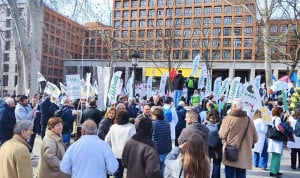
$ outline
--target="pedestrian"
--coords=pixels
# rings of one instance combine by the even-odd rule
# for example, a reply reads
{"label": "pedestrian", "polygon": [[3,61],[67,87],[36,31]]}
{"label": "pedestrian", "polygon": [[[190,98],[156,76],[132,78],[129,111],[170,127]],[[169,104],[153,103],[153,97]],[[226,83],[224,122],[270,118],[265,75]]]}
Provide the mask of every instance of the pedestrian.
{"label": "pedestrian", "polygon": [[125,111],[120,111],[122,112],[117,112],[116,120],[115,124],[112,125],[108,133],[105,138],[105,142],[107,142],[111,147],[113,152],[119,163],[119,167],[117,172],[113,175],[117,178],[122,178],[123,174],[124,168],[121,162],[122,154],[125,144],[136,132],[135,125],[131,123],[129,123],[129,113]]}
{"label": "pedestrian", "polygon": [[106,136],[109,131],[110,127],[111,127],[115,120],[116,112],[116,108],[114,107],[110,107],[106,112],[104,117],[101,120],[98,127],[98,136],[103,140],[104,140]]}
{"label": "pedestrian", "polygon": [[178,122],[178,118],[176,110],[176,107],[173,106],[173,98],[169,97],[167,97],[164,101],[163,110],[165,118],[169,123],[171,132],[171,136],[172,142],[176,143],[175,142],[175,137],[176,139],[175,132],[175,128]]}
{"label": "pedestrian", "polygon": [[[188,77],[190,78],[187,78],[186,82],[187,94],[187,98],[186,102],[189,107],[191,103],[191,97],[194,93],[194,90],[198,88],[197,80],[192,76]],[[199,98],[199,103],[200,101],[200,96]]]}
{"label": "pedestrian", "polygon": [[29,103],[28,97],[25,95],[21,95],[15,109],[15,113],[16,121],[25,120],[27,120],[33,122],[35,109],[33,110]]}
{"label": "pedestrian", "polygon": [[[283,141],[275,140],[273,139],[269,139],[268,141],[269,143],[267,152],[272,153],[270,165],[270,176],[275,177],[283,175],[281,174],[283,173],[279,172],[280,168],[281,156],[283,152]],[[272,126],[274,126],[275,127],[277,131],[279,131],[279,127],[278,127],[281,123],[281,117],[283,113],[283,108],[277,106],[272,109],[272,119],[271,117]]]}
{"label": "pedestrian", "polygon": [[180,101],[178,106],[176,108],[176,112],[178,117],[178,121],[175,128],[175,146],[179,146],[178,142],[178,138],[183,128],[184,129],[186,127],[186,123],[185,119],[186,113],[187,112],[185,108],[185,103],[184,101]]}
{"label": "pedestrian", "polygon": [[161,107],[155,107],[155,106],[151,108],[152,112],[153,128],[152,139],[156,146],[158,154],[159,154],[160,162],[162,173],[163,175],[164,171],[164,162],[167,155],[171,150],[172,148],[172,143],[171,136],[170,125],[164,116],[164,113]]}
{"label": "pedestrian", "polygon": [[174,100],[175,106],[178,106],[178,104],[182,96],[184,84],[185,84],[185,80],[182,74],[182,70],[179,70],[175,77],[173,81],[174,89],[174,98],[173,96]]}
{"label": "pedestrian", "polygon": [[59,109],[58,105],[55,104],[55,97],[46,96],[40,104],[41,120],[41,135],[42,139],[44,138],[47,127],[47,125],[49,118],[53,117],[55,112],[55,111]]}
{"label": "pedestrian", "polygon": [[[291,149],[291,167],[292,169],[296,169],[297,163],[297,155],[298,157],[298,168],[300,168],[300,137],[294,134],[294,142],[292,141],[288,141],[287,143],[287,147]],[[295,108],[293,112],[291,117],[289,117],[289,121],[295,132],[296,127],[296,123],[299,122],[300,122],[300,108]]]}
{"label": "pedestrian", "polygon": [[105,178],[107,173],[111,175],[118,170],[118,163],[109,145],[102,140],[97,136],[97,127],[96,123],[92,120],[87,119],[82,125],[81,133],[81,137],[67,149],[60,164],[60,170],[65,173],[69,174],[73,177],[84,178]]}
{"label": "pedestrian", "polygon": [[159,156],[154,143],[152,140],[152,123],[151,119],[146,117],[142,117],[137,125],[137,133],[129,140],[127,142],[124,147],[122,155],[122,163],[127,170],[126,178],[131,178],[136,177],[141,178],[162,178],[162,174],[160,164]]}
{"label": "pedestrian", "polygon": [[0,146],[13,137],[13,133],[14,127],[16,123],[15,113],[14,110],[15,106],[15,102],[13,98],[10,97],[5,100],[0,107]]}
{"label": "pedestrian", "polygon": [[[232,101],[231,111],[228,114],[223,120],[219,131],[219,135],[223,143],[223,156],[222,160],[225,167],[225,172],[226,178],[232,178],[236,177],[241,178],[246,178],[246,169],[252,169],[252,145],[256,142],[258,138],[253,121],[247,117],[247,112],[242,110],[243,108],[243,102],[238,98]],[[238,150],[238,161],[229,161],[226,157],[224,151],[227,145],[237,146]],[[242,138],[244,134],[244,139]]]}
{"label": "pedestrian", "polygon": [[21,120],[16,123],[14,130],[14,136],[0,147],[0,168],[1,178],[33,178],[33,172],[31,159],[29,151],[31,148],[27,141],[30,137],[33,132],[33,122],[26,120]]}
{"label": "pedestrian", "polygon": [[53,117],[48,120],[48,125],[47,123],[48,128],[46,132],[46,134],[42,142],[41,147],[41,154],[38,165],[38,178],[68,178],[71,176],[60,171],[60,163],[62,159],[65,152],[65,150],[61,135],[63,127],[62,123],[62,119],[58,117]]}
{"label": "pedestrian", "polygon": [[267,130],[268,129],[267,125],[262,118],[262,114],[260,110],[256,110],[254,114],[252,119],[254,122],[254,123],[258,137],[258,141],[254,144],[253,153],[254,151],[253,158],[253,162],[255,167],[257,167],[267,170],[268,156],[267,147],[268,149],[268,141],[266,136]]}
{"label": "pedestrian", "polygon": [[210,171],[210,165],[208,156],[206,150],[206,144],[201,135],[194,132],[190,132],[190,134],[185,135],[184,141],[180,145],[179,147],[175,147],[167,156],[165,162],[166,168],[164,177],[177,178],[208,178]]}
{"label": "pedestrian", "polygon": [[81,117],[80,124],[82,124],[85,120],[90,119],[94,120],[98,127],[100,121],[101,121],[103,115],[102,115],[101,111],[97,109],[97,104],[95,99],[90,99],[89,102],[89,107],[84,110],[83,111]]}

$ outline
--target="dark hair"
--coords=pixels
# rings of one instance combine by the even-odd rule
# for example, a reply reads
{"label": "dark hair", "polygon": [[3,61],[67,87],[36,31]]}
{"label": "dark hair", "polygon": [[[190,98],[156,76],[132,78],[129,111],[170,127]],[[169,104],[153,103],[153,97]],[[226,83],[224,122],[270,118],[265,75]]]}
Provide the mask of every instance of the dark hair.
{"label": "dark hair", "polygon": [[170,103],[174,100],[173,99],[172,97],[166,97],[166,100],[165,98],[164,103],[168,104],[172,104]]}
{"label": "dark hair", "polygon": [[152,124],[152,120],[146,117],[142,117],[138,123],[137,126],[137,133],[141,135],[142,136],[149,138],[153,137],[152,136],[152,129],[153,125]]}
{"label": "dark hair", "polygon": [[29,98],[25,95],[21,95],[19,98],[19,101],[22,102],[26,99],[27,99]]}
{"label": "dark hair", "polygon": [[90,99],[89,104],[89,105],[93,107],[96,106],[97,106],[96,101],[95,99]]}
{"label": "dark hair", "polygon": [[120,111],[122,112],[117,112],[116,119],[116,124],[123,125],[128,123],[129,121],[130,116],[128,112],[124,111]]}
{"label": "dark hair", "polygon": [[152,112],[152,114],[156,116],[158,120],[164,120],[164,114],[163,109],[159,107],[155,107]]}
{"label": "dark hair", "polygon": [[283,114],[283,108],[281,107],[276,107],[272,109],[272,116],[276,116],[280,117],[281,115],[282,112]]}
{"label": "dark hair", "polygon": [[214,109],[213,109],[211,110],[207,113],[207,115],[206,120],[212,122],[212,123],[216,123],[220,121],[219,113],[218,110]]}

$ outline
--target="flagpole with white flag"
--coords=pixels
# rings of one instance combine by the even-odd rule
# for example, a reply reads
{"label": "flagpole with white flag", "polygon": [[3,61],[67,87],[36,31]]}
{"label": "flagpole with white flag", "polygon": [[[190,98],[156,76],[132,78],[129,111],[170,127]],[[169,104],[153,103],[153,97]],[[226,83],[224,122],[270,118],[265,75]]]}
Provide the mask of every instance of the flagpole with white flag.
{"label": "flagpole with white flag", "polygon": [[160,82],[159,91],[160,96],[165,96],[165,88],[168,76],[168,73],[165,73],[161,78]]}
{"label": "flagpole with white flag", "polygon": [[232,100],[235,99],[238,93],[239,84],[241,79],[240,77],[235,77],[231,83],[229,92],[228,97],[227,103],[232,103]]}
{"label": "flagpole with white flag", "polygon": [[199,54],[195,56],[193,60],[192,70],[190,76],[196,76],[198,72],[199,61],[200,59],[200,54]]}

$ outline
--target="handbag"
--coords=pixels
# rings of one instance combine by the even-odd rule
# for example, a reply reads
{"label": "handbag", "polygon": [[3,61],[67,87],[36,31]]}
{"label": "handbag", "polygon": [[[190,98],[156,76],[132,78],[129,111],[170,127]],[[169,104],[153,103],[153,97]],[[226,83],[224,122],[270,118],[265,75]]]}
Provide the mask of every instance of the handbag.
{"label": "handbag", "polygon": [[267,137],[273,140],[280,141],[284,141],[284,136],[281,132],[276,129],[275,124],[275,119],[273,122],[273,125],[268,125]]}
{"label": "handbag", "polygon": [[225,156],[225,158],[229,161],[230,161],[234,162],[238,160],[238,152],[241,146],[242,141],[243,142],[246,132],[247,132],[250,120],[248,117],[248,121],[247,126],[245,130],[242,138],[240,143],[238,147],[233,145],[226,145],[225,148],[225,152],[224,150]]}

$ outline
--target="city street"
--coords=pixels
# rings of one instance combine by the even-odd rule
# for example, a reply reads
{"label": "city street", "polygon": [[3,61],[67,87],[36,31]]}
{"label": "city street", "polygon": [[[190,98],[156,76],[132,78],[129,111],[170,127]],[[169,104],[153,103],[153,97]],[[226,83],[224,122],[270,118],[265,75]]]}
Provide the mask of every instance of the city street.
{"label": "city street", "polygon": [[[282,172],[283,173],[282,178],[299,178],[300,176],[300,169],[298,168],[295,170],[291,169],[290,166],[290,152],[288,148],[285,148],[281,163],[281,167],[280,172]],[[265,178],[270,177],[269,174],[269,172],[267,171],[261,170],[263,169],[253,167],[253,170],[247,170],[247,178]],[[40,151],[41,137],[39,136],[37,136],[35,141],[35,145],[33,150],[33,154],[39,156],[40,156]],[[36,172],[38,161],[38,157],[33,159],[32,160],[34,172],[35,177],[36,176]],[[221,172],[222,176],[220,177],[225,178],[224,171],[224,166],[222,166],[222,170]],[[270,161],[270,156],[269,159]],[[268,165],[269,167],[269,162]]]}

